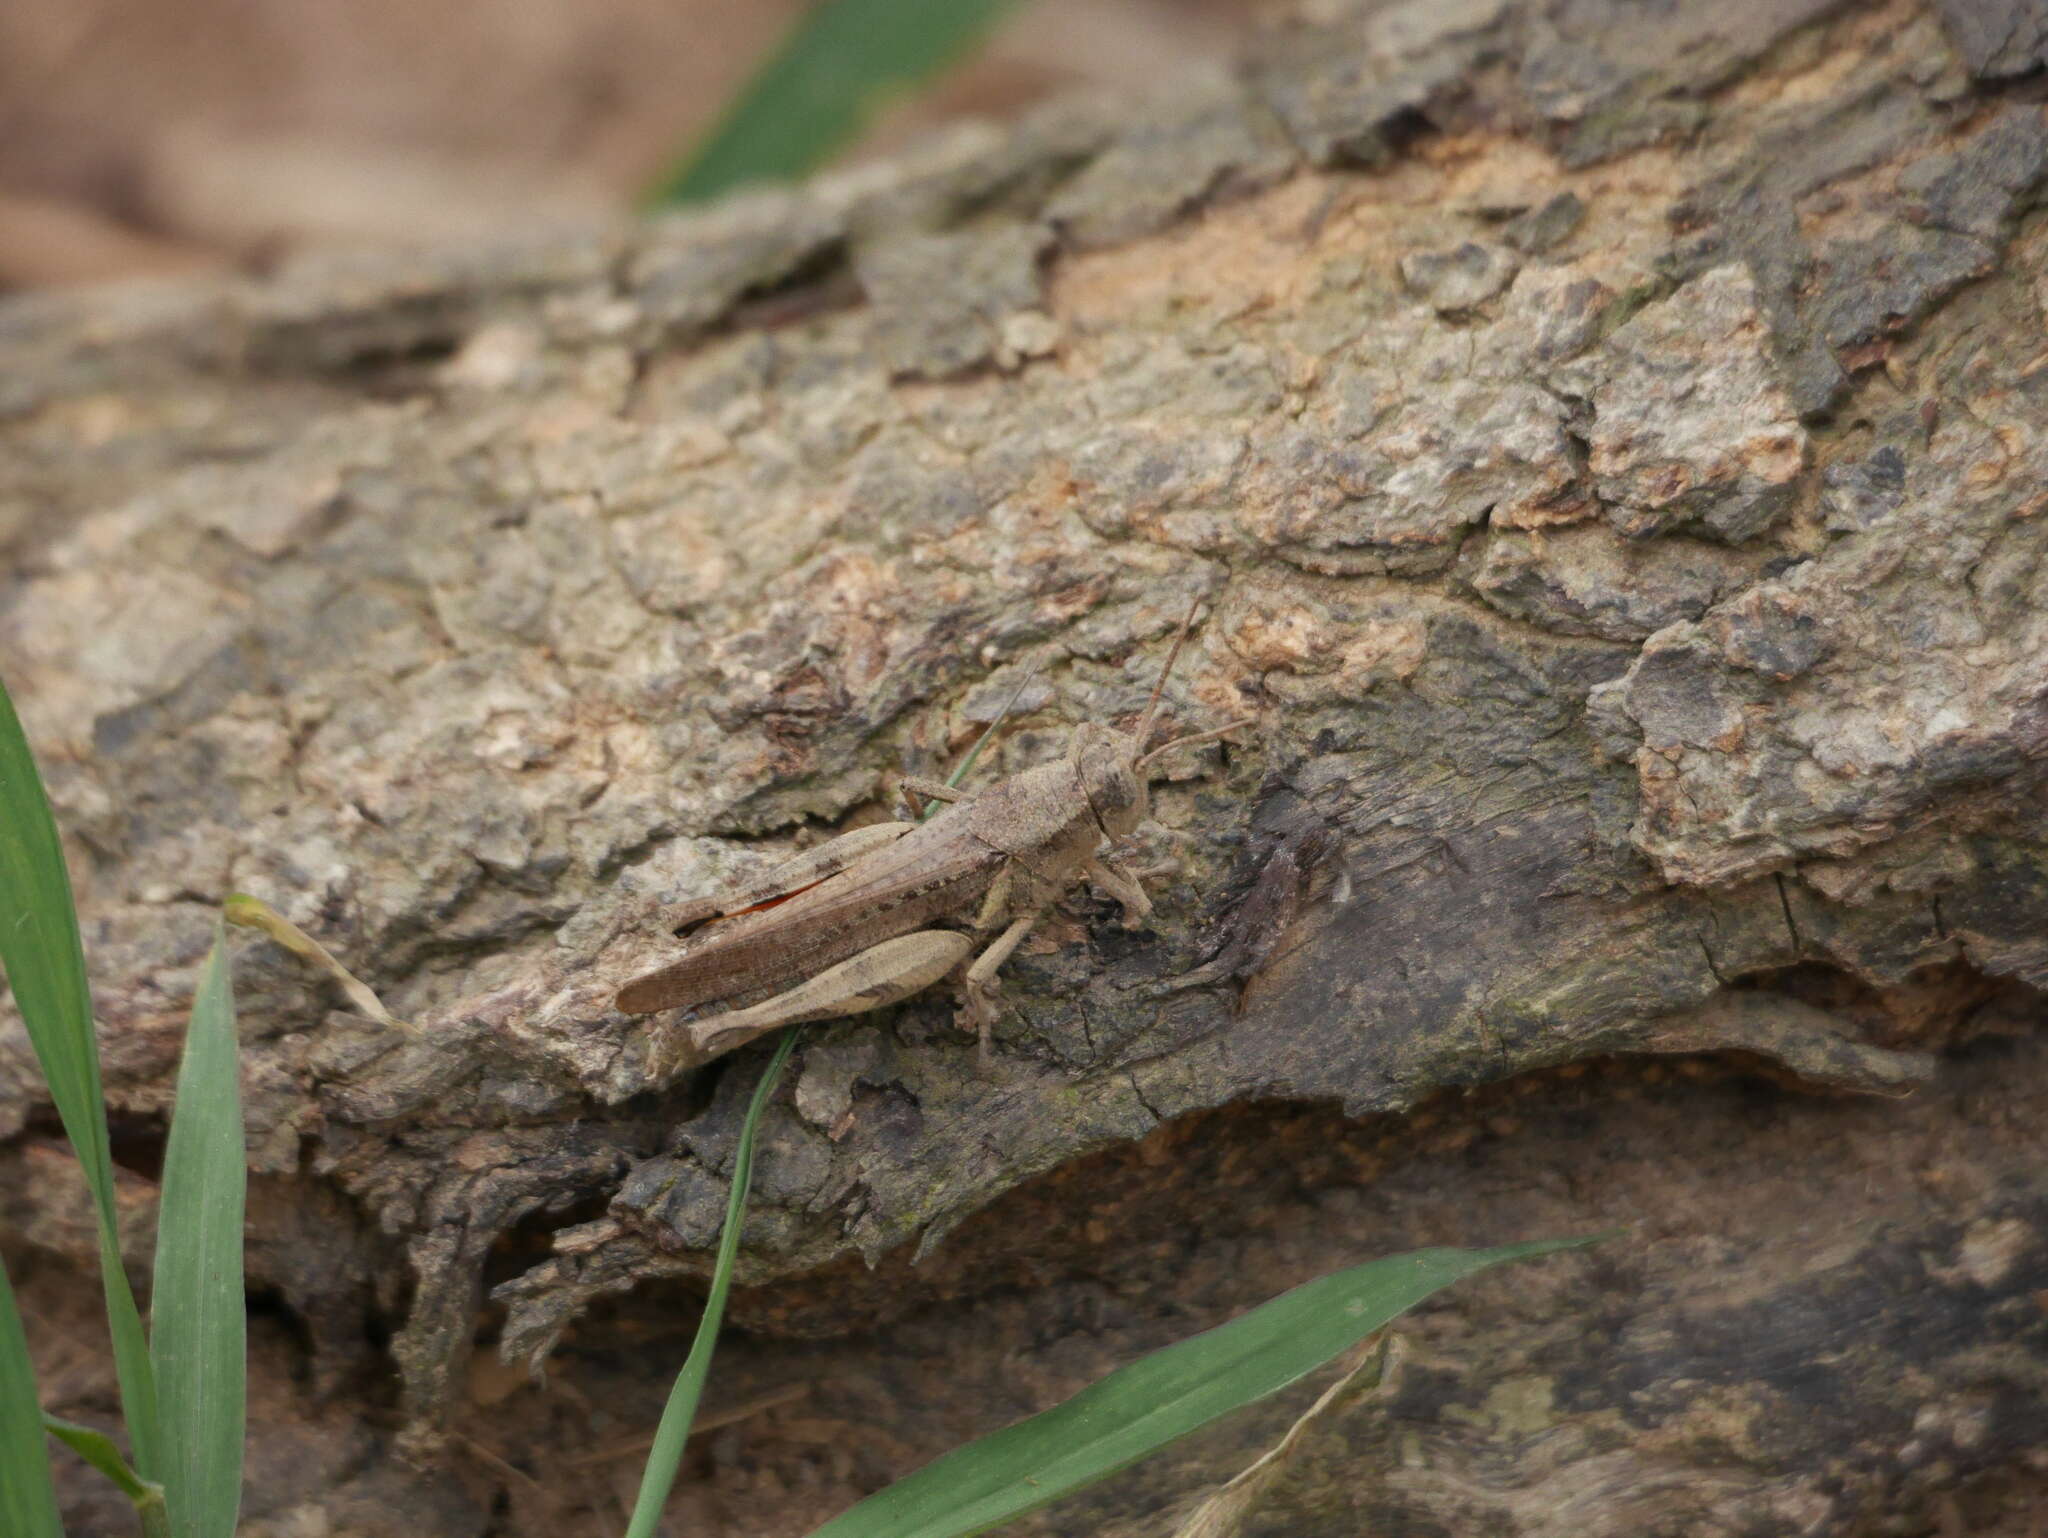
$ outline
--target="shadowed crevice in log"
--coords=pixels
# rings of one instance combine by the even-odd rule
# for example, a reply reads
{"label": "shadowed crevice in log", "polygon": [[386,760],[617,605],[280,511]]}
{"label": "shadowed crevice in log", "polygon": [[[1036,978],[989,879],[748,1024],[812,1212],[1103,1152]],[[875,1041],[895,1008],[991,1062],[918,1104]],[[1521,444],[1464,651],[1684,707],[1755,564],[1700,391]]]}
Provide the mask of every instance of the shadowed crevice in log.
{"label": "shadowed crevice in log", "polygon": [[[2032,991],[1949,964],[1880,990],[1827,966],[1805,965],[1746,981],[1736,992],[1755,1000],[1748,1016],[1783,1015],[1784,1026],[1718,1049],[1665,1038],[1646,1055],[1591,1058],[1494,1084],[1437,1092],[1401,1115],[1348,1119],[1336,1106],[1254,1101],[1176,1117],[1136,1140],[1081,1157],[1009,1191],[947,1231],[943,1244],[898,1248],[868,1265],[850,1258],[781,1285],[742,1287],[729,1305],[735,1325],[761,1335],[836,1336],[889,1323],[917,1308],[961,1304],[997,1291],[1025,1291],[1054,1277],[1113,1272],[1127,1252],[1236,1237],[1276,1206],[1309,1201],[1326,1187],[1372,1184],[1392,1171],[1505,1136],[1534,1107],[1673,1093],[1673,1085],[1747,1085],[1760,1105],[1781,1092],[1795,1106],[1862,1090],[1898,1095],[1939,1080],[1943,1068],[1925,1052],[2000,1052],[1995,1039],[2042,1019],[2043,1005]],[[521,1356],[564,1327],[592,1300],[615,1296],[639,1279],[701,1278],[724,1201],[723,1183],[693,1159],[664,1157],[625,1183],[617,1213],[632,1215],[624,1227],[593,1222],[568,1264],[544,1264],[494,1293],[510,1307],[506,1352]],[[1873,1079],[1829,1082],[1815,1076],[1839,1058],[1809,1060],[1801,1052],[1840,1051],[1850,1040],[1872,1044]],[[861,1115],[886,1116],[886,1094],[855,1083]],[[1803,1047],[1816,1016],[1824,1016],[1833,1047]],[[787,1180],[770,1154],[757,1177],[770,1192]],[[1892,1058],[1911,1064],[1910,1078],[1893,1078]]]}
{"label": "shadowed crevice in log", "polygon": [[[1799,1092],[1715,1060],[1608,1060],[1433,1100],[1406,1117],[1351,1121],[1327,1107],[1253,1105],[1194,1116],[1010,1192],[917,1265],[840,1266],[800,1284],[741,1290],[713,1412],[796,1393],[721,1432],[714,1461],[765,1493],[820,1477],[876,1485],[965,1436],[1041,1407],[1099,1373],[1321,1272],[1409,1246],[1493,1242],[1602,1224],[1628,1225],[1631,1237],[1552,1270],[1506,1273],[1434,1303],[1401,1327],[1413,1358],[1386,1403],[1368,1408],[1273,1496],[1272,1518],[1309,1522],[1316,1490],[1352,1489],[1339,1508],[1421,1520],[1458,1488],[1456,1531],[1538,1522],[1577,1502],[1619,1501],[1647,1521],[1763,1522],[1768,1511],[1821,1501],[1849,1531],[1870,1513],[1920,1511],[1936,1489],[1962,1490],[2033,1442],[2042,1418],[2027,1388],[2048,1341],[2032,1298],[2048,1278],[2048,1207],[2026,1131],[2039,1090],[2041,1004],[2015,998],[2005,1027],[1952,1050],[1931,1087],[1905,1103]],[[1313,1398],[1314,1383],[1044,1517],[1026,1532],[1159,1531],[1145,1516],[1235,1472]],[[626,1341],[679,1360],[694,1318],[694,1292],[669,1283],[600,1304],[556,1356],[553,1372],[594,1378],[654,1416],[665,1380],[640,1377],[617,1353]],[[724,1521],[777,1520],[767,1494],[741,1496]],[[1960,1418],[1923,1413],[1933,1383],[1951,1384]],[[1593,1490],[1578,1489],[1573,1472],[1589,1456],[1605,1471]],[[1808,1461],[1824,1446],[1856,1450],[1822,1474]],[[554,1414],[537,1398],[510,1402],[520,1415]],[[1982,1184],[1966,1220],[1954,1194]]]}

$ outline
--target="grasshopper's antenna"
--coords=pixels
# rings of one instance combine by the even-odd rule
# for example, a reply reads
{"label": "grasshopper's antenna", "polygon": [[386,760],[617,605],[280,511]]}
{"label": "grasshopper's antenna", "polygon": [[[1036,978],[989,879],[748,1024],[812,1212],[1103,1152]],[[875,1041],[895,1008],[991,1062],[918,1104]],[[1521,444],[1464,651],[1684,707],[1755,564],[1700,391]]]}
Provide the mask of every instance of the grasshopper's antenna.
{"label": "grasshopper's antenna", "polygon": [[966,756],[944,783],[955,787],[972,769],[982,752],[1021,700],[1024,693],[1044,665],[1045,658],[1042,652],[1029,666],[996,717],[992,719],[977,738]]}
{"label": "grasshopper's antenna", "polygon": [[1199,595],[1191,604],[1182,622],[1172,647],[1156,681],[1135,739],[1134,752],[1142,752],[1152,732],[1165,685],[1189,635],[1201,602]]}
{"label": "grasshopper's antenna", "polygon": [[1134,759],[1133,768],[1141,768],[1154,759],[1173,749],[1195,745],[1214,740],[1240,727],[1254,724],[1254,718],[1246,717],[1234,720],[1218,728],[1173,739]]}

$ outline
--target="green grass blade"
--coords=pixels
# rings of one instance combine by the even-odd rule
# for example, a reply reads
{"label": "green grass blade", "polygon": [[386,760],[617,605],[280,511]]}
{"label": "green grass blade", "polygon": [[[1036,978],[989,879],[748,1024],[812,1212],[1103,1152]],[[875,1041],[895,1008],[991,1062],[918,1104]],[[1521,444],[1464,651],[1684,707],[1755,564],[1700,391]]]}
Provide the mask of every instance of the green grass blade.
{"label": "green grass blade", "polygon": [[786,1031],[754,1091],[736,1146],[727,1211],[708,1295],[693,1344],[669,1397],[647,1460],[626,1538],[653,1538],[677,1472],[711,1362],[731,1282],[751,1180],[754,1149],[759,1122],[789,1056],[802,1031],[798,1028]]}
{"label": "green grass blade", "polygon": [[700,201],[752,181],[795,179],[819,165],[893,97],[934,74],[966,51],[1008,6],[1011,0],[825,0],[809,12],[743,91],[702,145],[649,192],[648,203],[658,205]]}
{"label": "green grass blade", "polygon": [[89,1465],[106,1477],[139,1506],[156,1491],[160,1499],[160,1488],[141,1479],[128,1464],[112,1437],[96,1428],[46,1413],[41,1417],[44,1430],[67,1446]]}
{"label": "green grass blade", "polygon": [[[997,732],[1021,700],[1025,691],[1038,674],[1040,663],[1035,661],[1027,670],[997,715],[977,737],[966,756],[943,783],[957,788],[971,771],[986,747],[990,744]],[[925,820],[939,808],[936,804],[927,808],[921,820]]]}
{"label": "green grass blade", "polygon": [[128,1465],[112,1438],[96,1429],[44,1413],[43,1427],[122,1490],[135,1506],[143,1538],[171,1538],[163,1486],[143,1480]]}
{"label": "green grass blade", "polygon": [[246,1311],[243,1277],[243,1226],[246,1168],[239,1090],[238,1042],[228,977],[224,926],[217,923],[214,941],[202,970],[188,1028],[165,1155],[151,1317],[151,1343],[164,1445],[161,1475],[175,1538],[232,1538],[239,1509],[245,1425]]}
{"label": "green grass blade", "polygon": [[1217,1328],[1169,1346],[1112,1373],[1060,1405],[942,1457],[816,1529],[810,1538],[956,1538],[984,1531],[1109,1475],[1218,1417],[1295,1382],[1446,1285],[1495,1265],[1596,1242],[1590,1238],[1526,1242],[1487,1250],[1427,1250],[1375,1261],[1302,1285]]}
{"label": "green grass blade", "polygon": [[47,1444],[27,1343],[15,1298],[4,1265],[0,1265],[0,1533],[28,1538],[63,1538],[49,1465]]}
{"label": "green grass blade", "polygon": [[121,1261],[117,1237],[112,1164],[88,987],[68,873],[43,786],[10,697],[0,685],[0,958],[65,1131],[79,1159],[95,1204],[103,1284],[125,1419],[138,1470],[152,1478],[159,1464],[155,1398],[145,1334]]}

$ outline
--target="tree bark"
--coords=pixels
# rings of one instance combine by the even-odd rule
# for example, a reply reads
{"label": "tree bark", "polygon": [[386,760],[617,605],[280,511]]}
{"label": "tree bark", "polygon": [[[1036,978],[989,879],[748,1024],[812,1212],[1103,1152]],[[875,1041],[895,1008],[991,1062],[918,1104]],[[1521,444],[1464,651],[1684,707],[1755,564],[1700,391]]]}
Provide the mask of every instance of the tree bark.
{"label": "tree bark", "polygon": [[[895,770],[939,771],[1038,665],[987,775],[1057,754],[1074,722],[1133,719],[1191,598],[1209,609],[1167,698],[1183,732],[1251,715],[1254,730],[1165,762],[1152,851],[1177,860],[1144,931],[1080,897],[1009,965],[991,1079],[938,996],[810,1032],[765,1133],[724,1392],[784,1397],[724,1431],[680,1498],[702,1532],[796,1532],[917,1462],[1307,1276],[1384,1251],[1628,1226],[1603,1248],[1485,1279],[1415,1317],[1387,1391],[1317,1422],[1234,1518],[1236,1532],[1848,1534],[2030,1509],[2048,1436],[2042,985],[2048,981],[2048,540],[2037,6],[1414,2],[1338,8],[1264,37],[1241,71],[1147,106],[1074,106],[889,167],[650,226],[472,249],[306,262],[269,280],[19,300],[0,315],[0,534],[12,557],[0,659],[39,749],[72,857],[140,1238],[186,1000],[220,899],[253,892],[341,954],[413,1030],[370,1023],[278,947],[246,944],[235,967],[249,1080],[252,1279],[284,1325],[260,1345],[252,1516],[316,1506],[367,1531],[480,1532],[491,1477],[535,1533],[609,1521],[575,1458],[650,1427],[714,1243],[734,1136],[763,1048],[662,1086],[611,991],[664,954],[652,913],[833,829],[884,815]],[[0,1034],[1,1235],[51,1318],[90,1255],[24,1039]],[[1283,1432],[1313,1383],[1039,1519],[1038,1532],[1161,1533]],[[554,1356],[555,1395],[509,1387],[473,1342]],[[466,1487],[386,1456],[433,1454],[450,1428]]]}

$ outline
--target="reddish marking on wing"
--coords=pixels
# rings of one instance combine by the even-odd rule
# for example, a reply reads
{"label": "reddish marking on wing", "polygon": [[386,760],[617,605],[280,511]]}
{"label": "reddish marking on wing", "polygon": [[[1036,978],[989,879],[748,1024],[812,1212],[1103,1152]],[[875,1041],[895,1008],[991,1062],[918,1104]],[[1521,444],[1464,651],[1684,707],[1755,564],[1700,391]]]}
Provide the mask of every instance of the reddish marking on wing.
{"label": "reddish marking on wing", "polygon": [[696,934],[729,920],[782,905],[828,880],[828,875],[815,882],[778,894],[741,908],[689,918],[674,927],[672,933],[680,937]]}
{"label": "reddish marking on wing", "polygon": [[821,884],[831,877],[822,877],[818,880],[770,897],[749,906],[733,910],[714,918],[711,922],[717,922],[747,914],[761,911],[781,905]]}

